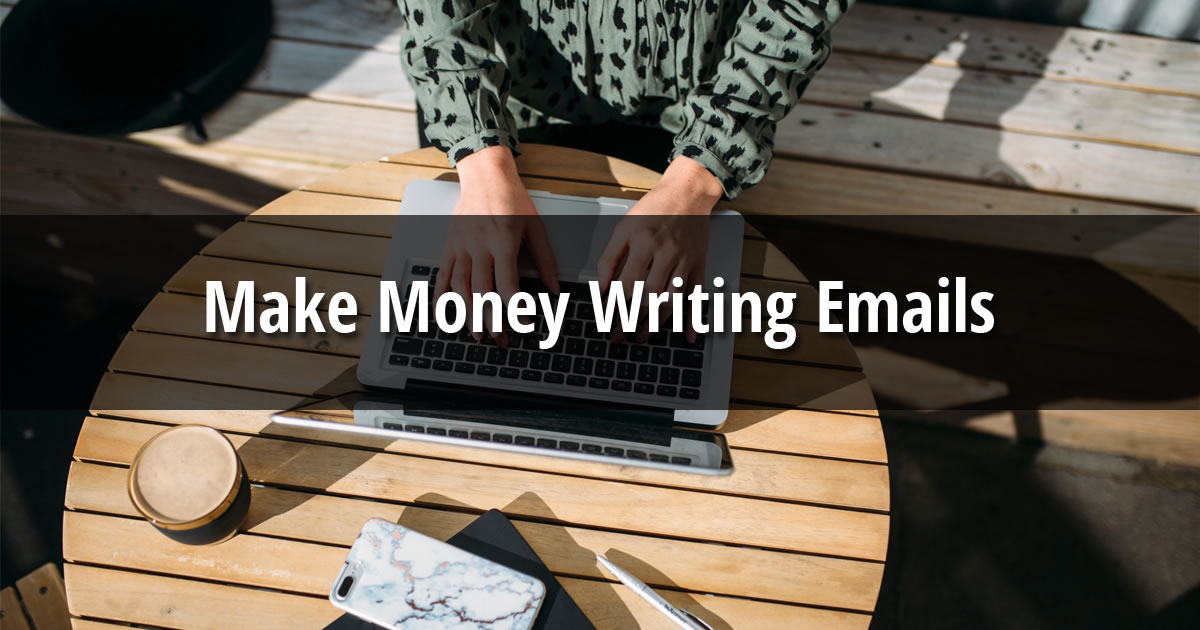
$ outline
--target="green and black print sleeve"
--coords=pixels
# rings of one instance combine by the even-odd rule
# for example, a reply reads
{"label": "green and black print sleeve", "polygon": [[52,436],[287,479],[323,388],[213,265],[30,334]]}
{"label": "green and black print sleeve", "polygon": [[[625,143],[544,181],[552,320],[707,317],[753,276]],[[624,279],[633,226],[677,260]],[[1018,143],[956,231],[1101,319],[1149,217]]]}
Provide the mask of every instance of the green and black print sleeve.
{"label": "green and black print sleeve", "polygon": [[673,156],[682,155],[697,160],[721,180],[726,196],[730,198],[762,179],[772,158],[776,123],[790,111],[830,53],[830,32],[835,22],[847,12],[853,0],[750,0],[739,17],[732,37],[726,44],[723,55],[712,78],[699,85],[686,98],[683,129],[677,134]]}
{"label": "green and black print sleeve", "polygon": [[432,104],[432,111],[423,111],[426,135],[435,146],[446,152],[452,166],[465,157],[486,147],[505,145],[517,153],[517,128],[505,105],[510,83],[509,69],[494,52],[494,38],[488,19],[496,0],[404,0],[400,5],[405,21],[402,63],[419,103]]}

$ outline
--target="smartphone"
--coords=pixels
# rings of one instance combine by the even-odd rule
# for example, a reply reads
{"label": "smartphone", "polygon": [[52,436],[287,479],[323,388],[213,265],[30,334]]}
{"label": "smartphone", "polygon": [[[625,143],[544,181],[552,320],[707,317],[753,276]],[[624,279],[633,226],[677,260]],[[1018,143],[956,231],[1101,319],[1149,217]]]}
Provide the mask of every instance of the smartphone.
{"label": "smartphone", "polygon": [[545,597],[545,585],[539,580],[391,522],[376,518],[364,524],[331,588],[329,599],[335,606],[360,618],[385,627],[403,629],[432,628],[526,630],[532,627]]}

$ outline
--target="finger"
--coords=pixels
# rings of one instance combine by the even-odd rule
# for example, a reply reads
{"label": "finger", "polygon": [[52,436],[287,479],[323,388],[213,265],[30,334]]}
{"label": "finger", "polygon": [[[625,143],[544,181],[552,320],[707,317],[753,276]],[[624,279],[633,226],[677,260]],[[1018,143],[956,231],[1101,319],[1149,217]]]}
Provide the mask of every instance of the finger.
{"label": "finger", "polygon": [[560,289],[556,259],[543,223],[540,218],[530,221],[526,241],[531,257],[543,284],[555,294],[559,293]]}
{"label": "finger", "polygon": [[[669,281],[675,266],[675,260],[670,260],[665,257],[656,257],[651,263],[644,287],[646,297],[654,293],[660,293],[667,290]],[[665,310],[660,307],[659,318],[660,323],[670,316],[669,302]]]}
{"label": "finger", "polygon": [[446,248],[439,264],[439,268],[435,284],[433,297],[435,301],[443,293],[449,288],[450,281],[455,265],[455,255],[452,249]]}
{"label": "finger", "polygon": [[470,255],[455,256],[455,263],[450,282],[450,289],[462,296],[469,309],[470,299],[470,276],[473,262]]}
{"label": "finger", "polygon": [[[517,251],[507,250],[497,254],[495,258],[495,273],[496,289],[501,298],[503,304],[508,305],[513,295],[519,291],[519,271],[517,263]],[[493,337],[497,333],[503,333],[503,331],[495,331]]]}
{"label": "finger", "polygon": [[626,255],[629,248],[629,240],[626,234],[619,227],[614,232],[597,263],[597,278],[602,291],[607,291],[612,280],[616,277],[618,269],[622,260]]}
{"label": "finger", "polygon": [[[471,285],[472,289],[472,299],[474,293],[484,294],[492,291],[492,266],[493,262],[492,257],[488,254],[484,253],[478,257],[472,259]],[[477,342],[483,339],[483,331],[473,331],[472,335]],[[468,302],[468,305],[472,304],[473,300]],[[487,319],[485,312],[485,322]]]}
{"label": "finger", "polygon": [[[705,282],[705,263],[702,261],[694,267],[688,275],[684,276],[687,279],[684,285],[683,290],[689,293],[697,286],[703,287]],[[688,323],[686,329],[686,337],[689,343],[693,343],[697,340],[698,334],[695,328],[692,317],[688,314],[685,318]],[[715,294],[710,300],[716,298]]]}

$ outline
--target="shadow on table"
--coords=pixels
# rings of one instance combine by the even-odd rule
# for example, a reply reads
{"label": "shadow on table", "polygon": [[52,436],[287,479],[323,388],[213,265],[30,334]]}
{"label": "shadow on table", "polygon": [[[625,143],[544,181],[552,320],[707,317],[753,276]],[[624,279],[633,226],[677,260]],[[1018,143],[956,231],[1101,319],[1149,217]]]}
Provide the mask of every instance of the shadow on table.
{"label": "shadow on table", "polygon": [[[1105,495],[1063,487],[1072,480],[1039,470],[1046,408],[1101,407],[1105,401],[1131,408],[1180,407],[1180,401],[1200,395],[1200,339],[1195,292],[1173,300],[1093,261],[1069,260],[1058,267],[1061,283],[997,312],[997,335],[1015,315],[1023,319],[1005,341],[982,350],[968,343],[935,343],[924,335],[852,335],[883,416],[892,480],[892,528],[884,584],[872,628],[1067,628],[1192,628],[1200,617],[1195,586],[1173,599],[1168,592],[1147,597],[1145,580],[1178,583],[1195,573],[1195,555],[1177,543],[1161,555],[1145,550],[1186,537],[1195,507],[1176,497],[1163,504],[1132,504],[1133,484],[1095,482]],[[1081,48],[1063,29],[1058,41],[1044,43],[1002,42],[955,28],[956,18],[914,15],[913,24],[895,23],[894,30],[926,58],[913,58],[913,75],[861,95],[864,108],[880,113],[1001,128],[1004,116],[1027,100],[1039,99],[1040,76],[1054,50]],[[1025,255],[976,247],[974,260],[959,245],[933,240],[895,256],[847,255],[911,240],[902,236],[830,230],[835,238],[817,238],[825,226],[792,226],[790,231],[752,221],[811,281],[859,278],[872,291],[890,290],[902,296],[944,275],[967,275],[974,290],[990,290],[1001,299],[1020,277],[1014,266]],[[912,82],[912,91],[930,90],[921,65],[946,50],[962,49],[956,60],[965,77],[1006,60],[1015,45],[1029,72],[994,72],[995,85],[959,79],[933,113],[890,99],[888,92]],[[997,131],[994,145],[971,147],[980,160],[978,177],[990,185],[1027,190],[1035,188]],[[893,422],[902,417],[946,427],[962,427],[995,411],[1013,410],[1012,421],[1021,443]],[[1113,529],[1144,531],[1151,541],[1131,550],[1113,548]],[[1081,132],[1111,103],[1095,102],[1070,117]],[[962,214],[998,211],[976,199],[963,199]],[[1088,254],[1095,255],[1122,243],[1085,240]],[[1094,164],[1082,149],[1070,168],[1115,167]],[[1123,54],[1112,41],[1084,57]],[[1004,10],[1045,11],[1035,3],[1006,3]],[[1062,215],[1078,212],[1072,197],[1059,195]],[[1079,250],[1079,237],[1063,236],[1062,250]],[[1146,9],[1147,2],[1128,3],[1131,21]],[[1126,319],[1118,335],[1101,332],[1121,318]],[[946,21],[933,38],[925,19]],[[1131,556],[1151,559],[1131,570]],[[1106,304],[1100,309],[1073,308],[1072,304]],[[943,0],[921,3],[944,8],[955,3]],[[930,139],[929,152],[942,150]],[[998,209],[1019,214],[1023,207]]]}
{"label": "shadow on table", "polygon": [[[437,493],[425,493],[416,499],[416,504],[464,510],[477,514],[493,507],[500,509],[507,517],[547,522],[553,526],[561,523],[550,508],[536,493],[527,491],[503,506],[473,506]],[[636,620],[612,588],[595,588],[587,591],[588,599],[581,599],[582,591],[568,592],[589,618],[598,626],[628,628],[637,627]],[[552,554],[564,564],[574,566],[594,566],[596,552],[580,545],[574,540],[564,527],[557,526],[548,530],[554,532],[550,544],[553,548]],[[402,515],[399,524],[419,526],[416,522],[410,522]],[[597,615],[603,615],[603,623],[597,619]],[[543,557],[543,562],[547,562],[547,558]]]}

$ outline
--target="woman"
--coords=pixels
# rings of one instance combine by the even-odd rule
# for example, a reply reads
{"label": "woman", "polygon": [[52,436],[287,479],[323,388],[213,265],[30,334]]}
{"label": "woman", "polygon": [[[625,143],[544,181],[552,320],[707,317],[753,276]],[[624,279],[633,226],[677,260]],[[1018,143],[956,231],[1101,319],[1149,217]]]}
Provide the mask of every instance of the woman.
{"label": "woman", "polygon": [[677,275],[690,285],[702,283],[708,222],[676,218],[708,214],[722,196],[729,199],[761,180],[771,159],[775,124],[786,115],[829,54],[831,26],[847,11],[852,0],[513,0],[429,0],[400,2],[406,22],[403,65],[416,94],[422,137],[445,152],[459,174],[462,192],[455,214],[482,215],[455,232],[443,258],[437,292],[450,289],[465,295],[494,289],[504,295],[517,291],[516,253],[524,243],[548,288],[558,290],[556,266],[535,208],[517,175],[514,159],[522,139],[589,148],[617,137],[616,145],[631,148],[665,170],[661,182],[629,211],[643,219],[622,221],[597,269],[601,285],[645,279],[647,292],[663,291]]}

